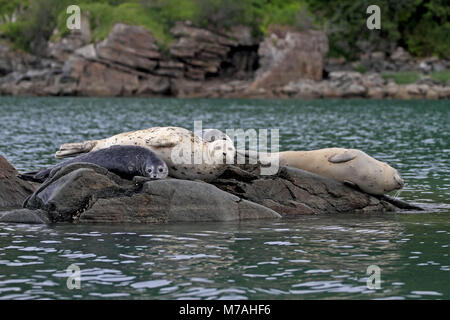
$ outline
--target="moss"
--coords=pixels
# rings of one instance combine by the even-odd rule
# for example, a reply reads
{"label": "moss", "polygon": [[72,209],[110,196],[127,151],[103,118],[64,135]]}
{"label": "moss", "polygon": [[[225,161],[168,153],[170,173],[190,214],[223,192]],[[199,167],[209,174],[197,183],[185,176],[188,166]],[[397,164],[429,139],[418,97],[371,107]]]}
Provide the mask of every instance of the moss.
{"label": "moss", "polygon": [[402,72],[388,73],[382,74],[382,77],[387,80],[389,79],[393,79],[397,84],[410,84],[416,82],[420,77],[419,73],[415,71],[410,71],[412,72]]}

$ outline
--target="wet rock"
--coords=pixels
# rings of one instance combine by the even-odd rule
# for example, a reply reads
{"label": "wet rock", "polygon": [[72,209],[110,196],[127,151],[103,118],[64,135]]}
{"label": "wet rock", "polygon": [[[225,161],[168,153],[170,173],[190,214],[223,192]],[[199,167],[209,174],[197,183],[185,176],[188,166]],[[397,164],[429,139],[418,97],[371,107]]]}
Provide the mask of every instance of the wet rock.
{"label": "wet rock", "polygon": [[210,221],[230,221],[254,219],[276,218],[280,216],[272,210],[229,194],[207,183],[183,180],[170,179],[145,183],[141,192],[129,197],[119,197],[111,200],[105,199],[100,199],[89,209],[80,216],[80,222],[139,222],[143,223],[164,222],[178,222],[183,221],[187,222]]}
{"label": "wet rock", "polygon": [[[223,190],[247,200],[263,205],[277,212],[284,217],[291,217],[299,215],[319,214],[330,213],[395,211],[395,207],[386,201],[374,197],[337,181],[319,176],[305,171],[289,167],[281,167],[277,175],[273,176],[261,176],[251,181],[245,181],[239,178],[224,180],[219,178],[218,181],[211,182]],[[226,170],[223,174],[227,174]]]}
{"label": "wet rock", "polygon": [[9,211],[0,212],[0,222],[7,223],[13,223],[34,224],[49,224],[50,220],[46,212],[42,210],[18,209]]}
{"label": "wet rock", "polygon": [[17,208],[21,208],[24,201],[34,190],[34,186],[31,184],[18,178],[17,177],[18,173],[16,169],[0,154],[0,210],[7,210]]}
{"label": "wet rock", "polygon": [[210,184],[200,182],[172,179],[148,182],[144,184],[134,183],[120,178],[104,169],[94,165],[84,164],[73,164],[64,168],[59,172],[30,198],[27,204],[27,209],[39,209],[46,212],[52,222],[77,222],[128,223],[149,223],[187,221],[225,221],[274,218],[280,217],[277,213],[268,208],[239,198],[223,191]]}
{"label": "wet rock", "polygon": [[[99,166],[85,163],[73,163],[62,168],[50,177],[24,202],[25,209],[13,210],[34,190],[30,184],[23,194],[10,193],[9,198],[20,195],[14,206],[8,206],[8,210],[0,213],[0,222],[31,223],[56,223],[61,222],[84,223],[151,223],[217,221],[238,221],[252,219],[272,219],[282,217],[294,217],[299,215],[394,211],[398,208],[417,210],[421,208],[386,196],[374,197],[337,181],[319,176],[305,171],[289,167],[281,167],[277,174],[270,176],[260,175],[261,167],[257,164],[247,164],[227,167],[219,177],[210,183],[175,179],[148,181],[144,179],[125,180]],[[15,170],[8,164],[3,164],[3,180],[16,182]]]}

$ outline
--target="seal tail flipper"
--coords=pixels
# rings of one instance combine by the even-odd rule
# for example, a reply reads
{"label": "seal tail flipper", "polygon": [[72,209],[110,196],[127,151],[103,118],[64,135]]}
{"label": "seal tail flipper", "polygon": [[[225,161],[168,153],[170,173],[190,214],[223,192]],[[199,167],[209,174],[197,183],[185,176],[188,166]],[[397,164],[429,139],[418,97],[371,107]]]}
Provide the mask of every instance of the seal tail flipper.
{"label": "seal tail flipper", "polygon": [[27,172],[22,174],[19,174],[16,176],[22,180],[27,181],[38,182],[42,182],[38,179],[36,179],[36,174],[40,171],[35,171],[31,172]]}
{"label": "seal tail flipper", "polygon": [[61,145],[59,150],[56,152],[55,157],[58,158],[73,157],[78,155],[81,154],[87,153],[91,151],[97,143],[96,141],[87,141],[83,142],[67,143]]}
{"label": "seal tail flipper", "polygon": [[45,181],[47,177],[50,172],[50,169],[43,169],[43,170],[31,172],[27,172],[22,174],[18,174],[17,177],[23,180],[28,181],[41,183]]}

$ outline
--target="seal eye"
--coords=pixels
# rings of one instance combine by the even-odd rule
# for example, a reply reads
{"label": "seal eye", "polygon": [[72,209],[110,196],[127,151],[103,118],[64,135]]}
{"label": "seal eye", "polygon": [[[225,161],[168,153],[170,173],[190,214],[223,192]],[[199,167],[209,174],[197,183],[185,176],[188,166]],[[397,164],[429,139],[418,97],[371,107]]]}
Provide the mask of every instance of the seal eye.
{"label": "seal eye", "polygon": [[147,170],[148,173],[152,173],[152,169],[150,168],[148,169]]}
{"label": "seal eye", "polygon": [[163,168],[159,168],[159,170],[158,171],[162,173],[164,171]]}

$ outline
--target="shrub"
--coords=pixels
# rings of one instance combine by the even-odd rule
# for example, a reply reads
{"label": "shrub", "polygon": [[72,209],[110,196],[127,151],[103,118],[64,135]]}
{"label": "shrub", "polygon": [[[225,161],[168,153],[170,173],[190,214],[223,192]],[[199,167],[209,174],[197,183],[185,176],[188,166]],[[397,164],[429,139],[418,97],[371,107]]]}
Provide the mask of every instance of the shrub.
{"label": "shrub", "polygon": [[388,79],[392,79],[398,84],[410,84],[416,82],[420,77],[419,73],[415,71],[410,71],[412,72],[399,72],[382,74],[382,77],[387,80]]}
{"label": "shrub", "polygon": [[395,49],[398,45],[403,46],[414,55],[423,56],[434,54],[444,57],[450,57],[450,30],[448,0],[398,0],[394,1],[388,0],[379,0],[375,3],[381,8],[381,30],[366,30],[366,8],[375,2],[369,0],[357,1],[351,0],[333,1],[332,6],[328,0],[306,0],[310,9],[318,18],[329,36],[330,48],[330,54],[337,56],[342,55],[350,59],[356,58],[360,52],[375,51],[385,51],[390,52]]}

